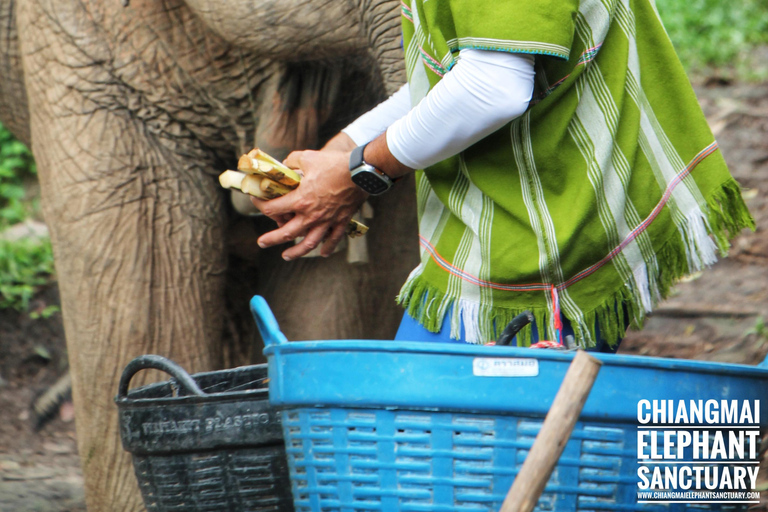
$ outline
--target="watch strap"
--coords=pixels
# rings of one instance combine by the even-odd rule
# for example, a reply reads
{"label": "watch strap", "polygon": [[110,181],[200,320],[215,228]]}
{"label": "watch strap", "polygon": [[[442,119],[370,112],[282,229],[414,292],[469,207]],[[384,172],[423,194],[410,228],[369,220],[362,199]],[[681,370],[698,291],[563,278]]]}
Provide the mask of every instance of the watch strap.
{"label": "watch strap", "polygon": [[353,149],[350,156],[349,169],[352,170],[364,164],[366,164],[374,168],[379,174],[392,183],[399,181],[402,177],[393,178],[381,170],[369,163],[365,162],[364,157],[364,150],[371,141],[369,141]]}
{"label": "watch strap", "polygon": [[353,149],[350,156],[349,167],[350,170],[356,169],[365,163],[363,157],[365,149],[369,143],[368,142]]}

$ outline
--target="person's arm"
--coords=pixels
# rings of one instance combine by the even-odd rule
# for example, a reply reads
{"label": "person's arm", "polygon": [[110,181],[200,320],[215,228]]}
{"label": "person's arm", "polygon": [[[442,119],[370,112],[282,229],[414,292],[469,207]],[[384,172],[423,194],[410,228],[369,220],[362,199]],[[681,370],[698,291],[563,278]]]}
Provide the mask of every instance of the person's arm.
{"label": "person's arm", "polygon": [[385,132],[390,125],[407,114],[411,109],[411,103],[408,83],[406,83],[386,100],[358,118],[340,132],[345,134],[358,146],[369,142],[381,134]]}
{"label": "person's arm", "polygon": [[[423,168],[460,152],[523,113],[531,97],[533,86],[533,65],[531,57],[499,52],[463,50],[459,61],[416,107],[367,145],[364,159],[393,178],[401,177],[416,168]],[[352,183],[348,167],[350,151],[340,151],[302,151],[291,153],[284,163],[303,171],[304,179],[296,190],[285,196],[266,202],[253,199],[255,205],[271,218],[281,218],[290,212],[294,217],[278,229],[259,237],[259,246],[268,247],[306,236],[303,240],[282,254],[288,260],[301,256],[323,243],[322,254],[329,255],[344,235],[346,224],[367,195]]]}
{"label": "person's arm", "polygon": [[533,57],[492,51],[474,50],[462,50],[460,60],[414,109],[405,116],[393,123],[386,132],[386,148],[382,140],[376,141],[365,153],[366,161],[394,178],[399,176],[411,169],[423,169],[460,152],[497,130],[526,111],[532,96],[534,72]]}

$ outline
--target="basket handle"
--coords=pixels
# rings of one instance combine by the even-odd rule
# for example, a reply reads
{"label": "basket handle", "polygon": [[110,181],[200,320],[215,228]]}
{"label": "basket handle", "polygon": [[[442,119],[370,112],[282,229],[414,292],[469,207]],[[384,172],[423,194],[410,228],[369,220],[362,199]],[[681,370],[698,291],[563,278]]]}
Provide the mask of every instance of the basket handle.
{"label": "basket handle", "polygon": [[273,345],[277,345],[287,343],[287,339],[280,329],[276,319],[265,299],[261,296],[255,295],[250,302],[250,308],[265,345],[265,347]]}
{"label": "basket handle", "polygon": [[155,369],[163,371],[175,378],[181,388],[188,394],[193,395],[204,396],[205,394],[199,387],[193,378],[180,366],[174,362],[162,356],[149,354],[137,357],[127,364],[124,370],[119,383],[118,394],[117,398],[122,399],[127,396],[129,385],[133,376],[140,371],[146,369]]}

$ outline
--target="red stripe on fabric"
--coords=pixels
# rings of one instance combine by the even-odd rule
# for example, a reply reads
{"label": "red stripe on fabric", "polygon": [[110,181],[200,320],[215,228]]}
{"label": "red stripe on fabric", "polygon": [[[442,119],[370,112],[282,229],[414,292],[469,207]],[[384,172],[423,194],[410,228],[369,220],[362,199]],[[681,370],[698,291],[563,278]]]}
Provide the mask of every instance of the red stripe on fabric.
{"label": "red stripe on fabric", "polygon": [[413,20],[411,12],[409,7],[403,2],[401,2],[401,8],[403,16],[411,22],[413,22]]}
{"label": "red stripe on fabric", "polygon": [[433,58],[420,46],[419,48],[422,55],[423,60],[427,63],[427,67],[431,70],[436,74],[442,78],[444,75],[444,71],[441,64]]}
{"label": "red stripe on fabric", "polygon": [[697,154],[694,158],[668,185],[662,197],[646,219],[629,233],[625,239],[602,259],[593,265],[575,275],[563,283],[558,285],[539,283],[534,283],[523,285],[502,284],[481,279],[456,267],[443,258],[432,244],[423,236],[419,235],[420,243],[423,248],[429,252],[432,259],[436,264],[451,274],[476,285],[504,291],[530,291],[553,290],[561,291],[590,275],[609,262],[615,257],[630,243],[651,224],[659,214],[670,198],[675,187],[705,158],[718,149],[716,140]]}
{"label": "red stripe on fabric", "polygon": [[[598,50],[600,49],[603,43],[602,42],[593,47],[585,50],[584,50],[580,56],[576,66],[584,65],[593,60],[597,55]],[[540,97],[532,101],[532,103],[537,103],[550,94],[563,82],[569,78],[572,73],[569,73],[550,86],[544,91],[541,93]],[[587,56],[587,58],[583,57]]]}
{"label": "red stripe on fabric", "polygon": [[531,291],[548,290],[550,285],[539,283],[524,285],[509,285],[487,281],[479,278],[454,266],[447,261],[439,254],[434,246],[424,237],[420,235],[420,243],[430,254],[434,262],[448,272],[464,280],[480,286],[507,291]]}
{"label": "red stripe on fabric", "polygon": [[579,273],[575,275],[564,283],[557,286],[561,290],[590,275],[613,259],[617,255],[630,243],[652,223],[659,214],[668,201],[677,185],[705,158],[718,149],[718,143],[715,141],[700,152],[694,158],[668,185],[662,198],[646,219],[629,233],[626,238],[603,259]]}

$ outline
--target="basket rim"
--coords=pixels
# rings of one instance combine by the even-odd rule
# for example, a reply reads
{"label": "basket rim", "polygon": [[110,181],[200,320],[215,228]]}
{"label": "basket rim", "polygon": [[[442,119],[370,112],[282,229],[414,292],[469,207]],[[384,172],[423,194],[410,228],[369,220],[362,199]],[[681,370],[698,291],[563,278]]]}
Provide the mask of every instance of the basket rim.
{"label": "basket rim", "polygon": [[[146,384],[129,390],[127,395],[123,397],[117,396],[113,400],[120,406],[144,405],[151,404],[196,404],[210,402],[218,402],[238,401],[264,396],[261,400],[267,400],[268,387],[235,391],[226,391],[206,393],[202,396],[190,395],[143,398],[134,398],[130,395],[156,387],[167,386],[173,379]],[[267,362],[253,365],[246,365],[225,369],[201,372],[190,375],[195,380],[202,379],[213,376],[225,376],[229,374],[239,373],[245,370],[264,370],[265,379],[269,379],[267,375],[268,366]]]}
{"label": "basket rim", "polygon": [[[350,339],[338,340],[297,341],[266,346],[262,353],[268,357],[280,354],[345,351],[414,354],[431,354],[436,355],[505,358],[529,358],[554,361],[571,361],[577,351],[562,351],[517,347],[406,341]],[[726,374],[762,378],[768,378],[768,367],[731,363],[618,354],[599,353],[591,352],[589,354],[600,360],[603,365],[677,371],[681,370],[691,372],[706,374]]]}
{"label": "basket rim", "polygon": [[[267,401],[268,392],[268,388],[263,389],[232,392],[209,393],[204,396],[187,395],[183,396],[148,398],[115,397],[114,401],[119,405],[144,405],[152,403],[161,404],[196,404],[210,402],[215,402],[219,403],[233,401],[239,402],[247,398],[259,398],[259,401],[263,400]],[[165,382],[155,384],[165,384]]]}

